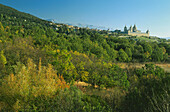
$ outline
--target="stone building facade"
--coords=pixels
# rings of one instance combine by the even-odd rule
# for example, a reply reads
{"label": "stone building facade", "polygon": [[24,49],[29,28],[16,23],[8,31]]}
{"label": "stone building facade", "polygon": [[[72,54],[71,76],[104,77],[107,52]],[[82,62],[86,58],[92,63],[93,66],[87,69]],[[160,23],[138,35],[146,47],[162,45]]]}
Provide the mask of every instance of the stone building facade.
{"label": "stone building facade", "polygon": [[134,27],[130,26],[129,30],[125,25],[124,30],[122,33],[127,34],[131,36],[144,36],[149,37],[149,33],[150,33],[148,29],[146,32],[141,32],[139,29],[138,31],[136,25],[132,26]]}

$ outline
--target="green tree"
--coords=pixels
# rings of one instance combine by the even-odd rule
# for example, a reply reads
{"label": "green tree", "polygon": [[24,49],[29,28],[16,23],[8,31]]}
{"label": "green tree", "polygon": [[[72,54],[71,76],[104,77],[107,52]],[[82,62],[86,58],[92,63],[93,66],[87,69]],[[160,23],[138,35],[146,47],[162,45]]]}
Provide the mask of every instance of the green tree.
{"label": "green tree", "polygon": [[126,62],[129,61],[129,58],[125,51],[122,49],[120,49],[118,53],[119,54],[118,59],[118,60],[122,62]]}
{"label": "green tree", "polygon": [[3,19],[3,14],[1,14],[1,22]]}
{"label": "green tree", "polygon": [[129,58],[129,62],[132,58],[132,52],[130,48],[126,47],[125,51]]}
{"label": "green tree", "polygon": [[111,60],[116,61],[116,59],[118,56],[118,51],[113,49],[114,48],[112,48],[108,50],[108,55],[109,55]]}
{"label": "green tree", "polygon": [[67,50],[63,50],[63,51],[60,52],[60,51],[57,52],[55,58],[55,59],[52,63],[57,71],[58,71],[58,73],[63,75],[64,79],[68,82],[70,82],[76,79],[77,75],[78,75],[75,67],[72,63],[71,61],[72,59],[71,55]]}
{"label": "green tree", "polygon": [[0,31],[3,32],[4,32],[4,28],[1,22],[0,23]]}
{"label": "green tree", "polygon": [[4,57],[4,52],[5,51],[1,50],[0,55],[0,65],[3,67],[5,67],[5,64],[7,64],[7,61],[5,55]]}
{"label": "green tree", "polygon": [[156,48],[155,48],[152,54],[152,56],[151,56],[153,61],[158,61],[159,62],[163,60],[164,56],[163,52],[164,53],[163,51],[164,50],[158,47]]}
{"label": "green tree", "polygon": [[149,43],[145,43],[144,46],[144,52],[147,52],[148,51],[151,56],[153,50],[151,45]]}

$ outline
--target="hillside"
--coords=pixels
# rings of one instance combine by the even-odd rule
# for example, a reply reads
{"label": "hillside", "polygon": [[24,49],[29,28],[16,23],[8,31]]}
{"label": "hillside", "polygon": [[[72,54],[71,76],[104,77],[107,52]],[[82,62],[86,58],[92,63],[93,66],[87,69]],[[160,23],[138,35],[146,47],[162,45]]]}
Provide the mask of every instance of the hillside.
{"label": "hillside", "polygon": [[[131,37],[125,38],[111,32],[104,30],[97,30],[66,25],[64,24],[58,24],[43,20],[33,16],[3,5],[0,5],[0,12],[1,16],[0,21],[0,111],[47,111],[68,112],[72,111],[77,112],[115,112],[113,111],[128,112],[137,111],[141,112],[155,109],[154,101],[160,101],[156,102],[162,111],[165,111],[169,108],[163,108],[168,104],[168,100],[165,100],[169,91],[169,73],[159,66],[152,64],[155,63],[169,63],[170,47],[166,40],[150,41],[155,38],[137,37]],[[143,63],[142,67],[129,66],[135,63]],[[86,83],[87,87],[81,86],[79,82]],[[119,65],[123,62],[127,66]],[[168,68],[169,64],[165,66]],[[159,96],[163,96],[160,99]]]}
{"label": "hillside", "polygon": [[4,17],[17,18],[17,20],[26,20],[30,22],[34,22],[44,24],[48,22],[46,21],[45,21],[39,18],[29,14],[22,12],[19,11],[13,8],[0,4],[0,11],[1,17],[4,16]]}

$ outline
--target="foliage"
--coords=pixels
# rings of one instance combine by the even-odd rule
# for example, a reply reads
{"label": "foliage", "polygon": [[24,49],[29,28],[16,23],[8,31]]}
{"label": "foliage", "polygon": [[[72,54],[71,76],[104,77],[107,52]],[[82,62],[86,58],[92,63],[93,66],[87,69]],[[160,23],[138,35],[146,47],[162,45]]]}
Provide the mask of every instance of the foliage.
{"label": "foliage", "polygon": [[[121,111],[125,111],[129,112],[136,111],[140,112],[155,111],[159,110],[160,111],[167,111],[168,107],[167,106],[169,102],[168,103],[169,96],[168,95],[170,91],[169,84],[169,74],[165,73],[163,69],[153,64],[146,64],[145,67],[144,67],[140,69],[136,69],[134,73],[137,75],[135,75],[130,77],[131,87],[128,94],[126,95],[125,99],[122,103],[121,107]],[[168,99],[164,99],[167,98],[168,98]]]}
{"label": "foliage", "polygon": [[64,77],[66,81],[71,82],[71,81],[76,79],[77,75],[77,73],[75,67],[72,63],[71,60],[72,58],[68,51],[65,50],[63,51],[60,53],[59,52],[57,56],[56,54],[56,61],[55,59],[53,63],[52,61],[52,63],[58,72],[59,74],[63,74]]}
{"label": "foliage", "polygon": [[145,64],[145,66],[140,69],[136,69],[135,74],[139,77],[148,76],[146,75],[151,74],[159,78],[161,78],[165,77],[165,72],[161,67],[157,66],[156,66],[153,64]]}
{"label": "foliage", "polygon": [[[70,27],[64,24],[54,23],[40,19],[32,15],[20,12],[14,9],[0,4],[0,86],[0,111],[57,111],[61,112],[68,111],[116,111],[156,111],[157,107],[161,111],[166,111],[168,102],[169,94],[169,74],[167,73],[161,68],[153,64],[145,64],[145,66],[141,68],[129,69],[123,69],[113,63],[124,62],[165,62],[169,62],[170,46],[166,40],[157,39],[157,42],[150,41],[156,38],[134,37],[123,38],[119,37],[119,30],[116,34],[112,32],[104,30],[101,31],[87,28]],[[87,83],[93,87],[93,90],[98,89],[98,93],[102,94],[102,90],[109,91],[109,89],[118,91],[119,92],[112,91],[109,93],[110,97],[103,97],[99,95],[93,95],[96,93],[87,94],[87,91],[82,91],[74,86],[75,81],[82,81]]]}
{"label": "foliage", "polygon": [[[167,111],[168,107],[166,106],[169,104],[168,100],[169,98],[168,97],[169,91],[170,90],[169,85],[169,77],[164,78],[162,79],[158,79],[152,75],[149,75],[149,74],[145,77],[141,78],[136,87],[128,93],[126,97],[124,103],[123,101],[122,111],[130,112],[135,111],[141,112],[156,111]],[[168,98],[168,99],[166,99],[164,98]]]}
{"label": "foliage", "polygon": [[91,68],[90,66],[89,75],[90,73],[89,77],[89,81],[88,82],[94,86],[96,85],[101,86],[103,86],[107,88],[110,87],[114,87],[116,86],[121,87],[125,89],[127,89],[129,86],[129,81],[127,79],[127,75],[124,70],[119,67],[116,65],[109,63],[105,63],[99,62],[95,64],[92,64]]}
{"label": "foliage", "polygon": [[6,77],[1,81],[0,92],[1,93],[0,95],[1,103],[5,104],[5,107],[1,107],[2,110],[21,110],[27,108],[31,108],[32,103],[34,103],[35,102],[31,102],[34,98],[41,97],[39,96],[51,97],[56,94],[57,91],[61,89],[68,88],[69,88],[69,84],[68,86],[62,77],[63,76],[58,77],[50,64],[48,67],[45,67],[41,66],[41,60],[40,60],[38,68],[38,71],[35,64],[29,59],[27,65],[27,66],[19,64],[18,62],[18,65],[14,66],[15,72],[15,74],[12,74]]}
{"label": "foliage", "polygon": [[128,62],[129,60],[129,58],[125,51],[122,49],[120,49],[118,53],[119,53],[119,57],[118,58],[120,62]]}
{"label": "foliage", "polygon": [[6,66],[4,65],[7,64],[7,61],[5,56],[4,55],[3,49],[0,53],[0,63],[2,66]]}

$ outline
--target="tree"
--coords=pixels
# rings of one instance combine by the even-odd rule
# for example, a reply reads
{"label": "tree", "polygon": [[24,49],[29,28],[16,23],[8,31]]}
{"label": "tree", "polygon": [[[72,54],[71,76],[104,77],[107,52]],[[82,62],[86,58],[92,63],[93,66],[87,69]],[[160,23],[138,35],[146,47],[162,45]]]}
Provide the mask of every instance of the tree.
{"label": "tree", "polygon": [[170,88],[169,86],[170,82],[169,84],[170,77],[167,75],[166,77],[162,78],[157,78],[159,77],[152,75],[154,74],[148,74],[146,75],[141,77],[136,85],[136,86],[129,91],[126,95],[125,99],[122,103],[121,110],[124,112],[124,111],[129,112],[153,112],[157,111],[164,112],[168,112],[169,110],[169,97],[168,93]]}
{"label": "tree", "polygon": [[114,48],[112,48],[108,50],[108,54],[109,54],[111,60],[116,61],[116,59],[118,56],[118,51],[113,49]]}
{"label": "tree", "polygon": [[3,19],[3,14],[1,14],[1,22]]}
{"label": "tree", "polygon": [[1,50],[0,55],[0,66],[5,67],[5,64],[7,64],[7,61],[5,55],[4,57],[4,52],[5,51]]}
{"label": "tree", "polygon": [[63,75],[64,79],[68,82],[70,82],[76,79],[77,75],[78,75],[75,67],[71,61],[72,58],[70,53],[66,50],[63,50],[63,51],[56,53],[55,59],[52,63],[57,71],[58,71],[58,73]]}
{"label": "tree", "polygon": [[[17,63],[17,65],[13,66],[14,70],[17,70],[14,75],[13,73],[3,78],[0,82],[1,83],[0,88],[0,100],[1,104],[5,104],[4,106],[2,105],[0,109],[1,111],[1,108],[7,111],[17,110],[21,110],[26,111],[23,109],[31,109],[33,105],[37,105],[38,101],[39,100],[43,101],[44,99],[41,99],[41,97],[45,98],[45,101],[46,100],[51,97],[51,98],[55,95],[57,91],[70,87],[65,81],[62,76],[63,75],[57,76],[56,72],[50,64],[46,67],[46,66],[41,67],[41,59],[39,63],[38,70],[35,64],[33,63],[31,59],[28,59],[28,61],[27,65]],[[38,100],[35,99],[39,98],[38,99]]]}
{"label": "tree", "polygon": [[122,49],[120,49],[118,53],[119,54],[118,59],[118,60],[122,62],[126,62],[129,61],[129,58],[125,51]]}
{"label": "tree", "polygon": [[144,52],[147,52],[148,51],[151,56],[153,50],[151,45],[149,43],[145,43],[144,46]]}
{"label": "tree", "polygon": [[0,32],[4,32],[4,28],[1,22],[0,23]]}
{"label": "tree", "polygon": [[130,61],[132,58],[132,52],[130,48],[126,47],[125,51],[129,58]]}
{"label": "tree", "polygon": [[74,51],[83,52],[83,47],[81,43],[75,42],[73,44],[72,42],[71,49]]}
{"label": "tree", "polygon": [[164,56],[163,52],[164,53],[163,51],[164,50],[158,47],[156,48],[155,48],[152,54],[152,56],[151,56],[153,61],[158,61],[158,62],[162,61],[164,57],[162,56]]}

